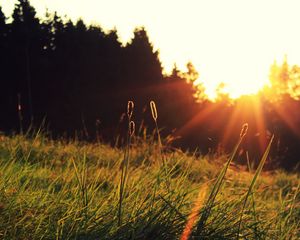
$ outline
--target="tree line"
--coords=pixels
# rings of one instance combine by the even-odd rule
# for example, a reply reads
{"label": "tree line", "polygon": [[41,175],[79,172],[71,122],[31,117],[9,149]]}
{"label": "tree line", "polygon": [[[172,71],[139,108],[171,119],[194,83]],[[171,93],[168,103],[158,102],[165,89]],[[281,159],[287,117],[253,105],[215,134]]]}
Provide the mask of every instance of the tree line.
{"label": "tree line", "polygon": [[74,23],[70,20],[64,20],[56,14],[47,13],[43,21],[37,18],[35,10],[30,4],[28,0],[21,0],[15,5],[11,23],[7,23],[4,13],[0,9],[0,38],[2,91],[1,98],[1,107],[4,114],[1,120],[1,129],[16,129],[20,128],[17,106],[21,105],[24,128],[32,123],[38,124],[45,118],[51,129],[57,132],[65,132],[71,134],[76,130],[83,128],[83,121],[88,129],[95,125],[96,120],[100,120],[103,126],[113,125],[119,118],[124,111],[124,107],[129,99],[134,100],[136,104],[141,113],[143,108],[151,100],[155,100],[160,104],[165,98],[176,99],[177,104],[192,103],[194,90],[192,84],[184,81],[175,68],[171,76],[163,76],[162,67],[158,57],[159,53],[154,51],[144,28],[137,28],[134,32],[134,37],[125,47],[120,43],[116,30],[112,30],[107,33],[100,26],[87,26],[81,19]]}
{"label": "tree line", "polygon": [[[194,86],[194,81],[200,76],[192,64],[188,63],[186,72],[179,71],[175,65],[170,74],[163,74],[158,51],[155,51],[144,28],[135,29],[133,38],[125,46],[119,41],[117,31],[113,29],[107,32],[99,26],[87,25],[81,19],[74,23],[70,20],[61,18],[57,13],[47,13],[43,19],[39,19],[34,8],[28,0],[17,0],[10,22],[0,8],[0,46],[1,88],[0,105],[1,109],[0,130],[7,132],[25,131],[30,126],[38,126],[42,124],[55,136],[80,137],[87,140],[93,140],[99,137],[112,143],[126,128],[121,116],[126,110],[127,100],[135,101],[134,117],[138,126],[153,127],[149,105],[150,100],[156,101],[159,114],[159,125],[168,129],[161,131],[167,135],[171,130],[174,138],[181,136],[173,145],[193,149],[197,147],[204,153],[220,148],[227,150],[231,148],[239,129],[244,122],[249,122],[249,145],[244,147],[253,153],[253,159],[258,149],[262,148],[271,133],[276,135],[276,148],[274,148],[274,157],[281,158],[278,162],[288,159],[288,166],[297,164],[298,144],[300,116],[295,109],[299,109],[300,70],[298,66],[289,67],[286,61],[281,65],[274,64],[271,68],[270,77],[271,85],[255,97],[244,97],[234,101],[221,91],[218,94],[217,101],[210,101],[205,94],[203,85]],[[259,113],[265,120],[258,121]],[[245,156],[241,152],[241,159]]]}

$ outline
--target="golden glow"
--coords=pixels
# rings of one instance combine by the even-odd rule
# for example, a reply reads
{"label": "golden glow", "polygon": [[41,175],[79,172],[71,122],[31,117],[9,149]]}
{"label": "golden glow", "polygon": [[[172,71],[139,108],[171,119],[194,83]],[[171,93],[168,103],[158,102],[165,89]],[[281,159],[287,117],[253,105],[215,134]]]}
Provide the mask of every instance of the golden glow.
{"label": "golden glow", "polygon": [[203,206],[207,193],[208,186],[206,185],[208,184],[204,184],[200,189],[198,195],[191,212],[188,218],[188,220],[185,227],[181,237],[180,239],[183,240],[187,240],[189,239],[192,232],[192,230],[196,222],[199,215],[199,212]]}
{"label": "golden glow", "polygon": [[[268,83],[269,68],[275,59],[281,60],[286,53],[290,64],[300,64],[300,35],[297,30],[300,19],[300,1],[294,0],[254,0],[250,1],[240,0],[212,0],[208,1],[196,0],[154,0],[150,1],[142,0],[42,0],[31,0],[32,4],[37,10],[40,16],[44,14],[46,7],[51,11],[57,11],[61,16],[66,14],[74,20],[81,17],[88,23],[99,23],[105,29],[111,29],[115,27],[119,33],[120,38],[125,44],[133,35],[133,29],[137,26],[145,26],[155,49],[159,49],[161,60],[166,72],[170,71],[175,61],[180,69],[184,70],[187,62],[191,61],[200,73],[199,82],[203,82],[210,98],[214,98],[217,86],[223,81],[226,85],[225,90],[233,98],[246,94],[256,93],[263,85]],[[13,7],[14,1],[0,0],[0,4],[9,15]]]}

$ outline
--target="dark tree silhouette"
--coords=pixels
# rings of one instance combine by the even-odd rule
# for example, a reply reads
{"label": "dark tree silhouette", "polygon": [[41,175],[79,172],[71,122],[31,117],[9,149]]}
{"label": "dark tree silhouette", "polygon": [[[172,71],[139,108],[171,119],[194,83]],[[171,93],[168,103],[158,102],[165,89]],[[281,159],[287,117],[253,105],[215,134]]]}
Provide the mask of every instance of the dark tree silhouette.
{"label": "dark tree silhouette", "polygon": [[14,61],[14,68],[19,70],[14,72],[11,68],[11,74],[15,82],[15,86],[16,92],[22,96],[23,102],[24,115],[28,124],[32,122],[34,117],[34,104],[41,110],[40,101],[40,95],[45,91],[41,91],[44,79],[41,76],[43,52],[45,46],[44,35],[41,28],[41,25],[34,9],[30,4],[28,0],[19,0],[15,7],[12,17],[13,19],[11,26],[11,32],[10,41],[13,46],[11,49],[13,55],[16,59]]}
{"label": "dark tree silhouette", "polygon": [[5,119],[3,116],[0,120],[0,124],[6,129],[7,128],[11,128],[14,126],[10,124],[10,120],[8,120],[13,118],[13,115],[11,110],[13,107],[13,99],[11,98],[12,90],[12,86],[10,78],[9,80],[9,75],[8,68],[10,64],[9,47],[8,35],[9,33],[9,27],[7,23],[6,22],[6,17],[3,12],[1,6],[0,8],[0,63],[1,71],[0,80],[2,87],[1,85],[0,102],[0,108],[1,108],[3,112],[7,114]]}

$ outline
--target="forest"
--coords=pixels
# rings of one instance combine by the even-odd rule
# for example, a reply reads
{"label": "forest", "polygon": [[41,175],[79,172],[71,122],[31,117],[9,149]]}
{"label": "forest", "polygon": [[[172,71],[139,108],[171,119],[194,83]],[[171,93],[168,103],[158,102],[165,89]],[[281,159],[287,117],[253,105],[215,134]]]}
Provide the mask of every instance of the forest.
{"label": "forest", "polygon": [[163,135],[169,137],[172,146],[195,151],[200,154],[230,152],[242,125],[248,122],[249,130],[239,155],[241,163],[249,155],[251,159],[257,159],[265,149],[273,133],[275,137],[270,160],[267,165],[270,169],[279,166],[292,170],[299,170],[300,104],[300,66],[289,66],[287,58],[281,63],[270,63],[269,85],[256,95],[244,96],[233,100],[222,90],[223,84],[216,91],[218,97],[214,100],[209,99],[205,92],[204,84],[193,84],[202,74],[195,69],[192,62],[187,63],[186,71],[179,70],[175,65],[171,73],[164,73],[159,57],[159,51],[155,51],[144,27],[137,27],[130,42],[122,44],[115,29],[107,31],[96,25],[88,25],[81,19],[75,22],[50,11],[41,19],[37,17],[35,9],[28,0],[19,0],[15,6],[12,16],[5,16],[0,7],[0,51],[1,85],[0,106],[1,110],[0,130],[7,134],[22,133],[31,128],[43,128],[52,138],[75,138],[91,142],[99,140],[115,145],[122,144],[119,140],[126,135],[126,123],[123,119],[128,100],[134,101],[135,107],[134,121],[141,131],[146,128],[149,133],[155,128],[148,103],[153,100],[157,104],[159,126]]}

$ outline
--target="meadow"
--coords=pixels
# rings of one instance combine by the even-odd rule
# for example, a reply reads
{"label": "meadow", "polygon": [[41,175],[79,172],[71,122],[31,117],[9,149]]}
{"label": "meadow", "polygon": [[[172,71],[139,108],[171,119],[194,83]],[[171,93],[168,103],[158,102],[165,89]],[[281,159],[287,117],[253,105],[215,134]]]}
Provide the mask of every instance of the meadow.
{"label": "meadow", "polygon": [[[191,5],[185,1],[176,9],[178,4],[142,4],[143,1],[121,1],[109,10],[111,1],[78,1],[57,1],[56,10],[45,3],[54,1],[13,0],[0,1],[0,46],[1,86],[0,107],[2,114],[0,118],[0,239],[108,239],[182,240],[193,239],[278,239],[287,240],[300,239],[300,171],[285,171],[275,166],[281,166],[287,169],[299,169],[300,110],[300,74],[300,68],[294,56],[300,52],[295,29],[297,6],[292,4],[259,4],[255,6],[226,3],[217,8],[208,4]],[[130,31],[128,40],[122,40],[123,31],[118,26],[119,19]],[[288,45],[287,54],[282,62],[273,61],[268,75],[268,64],[281,56]],[[104,22],[90,21],[84,17],[84,11],[91,17],[94,13]],[[172,140],[182,136],[181,149],[172,147]],[[173,137],[160,135],[160,126],[172,131]],[[134,102],[128,101],[126,116],[122,105],[132,98],[137,104],[133,117]],[[139,23],[137,14],[144,18],[149,13],[156,15]],[[71,11],[74,6],[81,16],[78,20]],[[41,12],[38,2],[42,2],[49,11]],[[155,103],[151,99],[155,100],[160,108],[159,125]],[[133,20],[113,18],[123,16],[124,12]],[[63,6],[70,11],[61,16]],[[224,146],[224,152],[218,151],[218,146]],[[144,126],[154,126],[153,132]],[[241,146],[247,148],[241,156]],[[201,149],[189,152],[182,149]],[[42,122],[46,128],[37,128]],[[103,26],[116,26],[110,30]],[[159,25],[148,26],[147,22]],[[247,132],[250,140],[244,138]],[[204,155],[200,150],[210,152]],[[169,52],[163,45],[170,47]]]}
{"label": "meadow", "polygon": [[240,166],[235,162],[239,145],[247,129],[243,129],[231,154],[221,154],[200,155],[171,148],[166,143],[167,139],[162,139],[156,134],[145,134],[140,136],[133,132],[134,125],[129,125],[127,144],[122,148],[112,147],[103,143],[88,143],[80,141],[52,140],[39,131],[28,135],[0,136],[0,239],[7,239],[300,239],[300,212],[299,175],[281,170],[269,172],[262,170],[272,143],[270,143],[258,166],[253,167],[249,159],[249,166]]}

